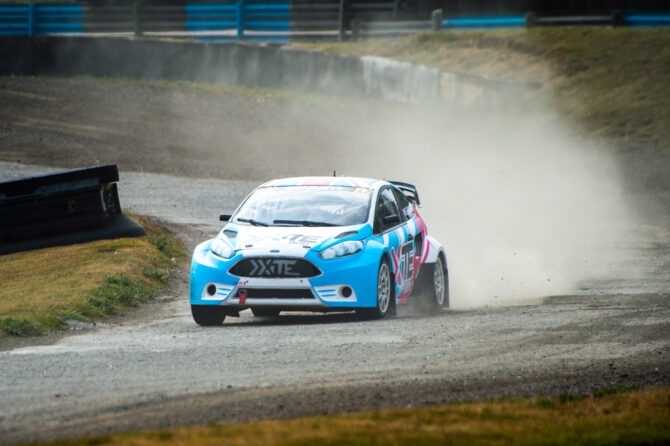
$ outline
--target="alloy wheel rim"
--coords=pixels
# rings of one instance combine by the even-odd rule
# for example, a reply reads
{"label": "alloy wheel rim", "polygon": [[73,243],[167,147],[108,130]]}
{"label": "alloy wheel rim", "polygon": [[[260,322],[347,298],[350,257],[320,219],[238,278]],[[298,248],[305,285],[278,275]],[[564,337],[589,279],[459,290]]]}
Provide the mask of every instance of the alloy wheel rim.
{"label": "alloy wheel rim", "polygon": [[383,313],[387,311],[389,303],[390,297],[390,276],[388,266],[385,262],[380,268],[378,282],[378,292],[377,294],[379,310]]}
{"label": "alloy wheel rim", "polygon": [[442,267],[442,263],[440,259],[435,263],[434,276],[434,283],[435,293],[437,304],[441,306],[444,301],[444,272]]}

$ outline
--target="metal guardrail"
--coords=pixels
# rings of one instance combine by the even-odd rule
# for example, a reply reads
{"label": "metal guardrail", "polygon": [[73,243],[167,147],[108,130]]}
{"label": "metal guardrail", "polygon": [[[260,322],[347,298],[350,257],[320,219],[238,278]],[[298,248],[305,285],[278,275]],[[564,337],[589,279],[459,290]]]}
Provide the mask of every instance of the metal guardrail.
{"label": "metal guardrail", "polygon": [[432,19],[408,20],[406,16],[398,15],[398,1],[363,1],[323,0],[316,2],[305,0],[243,0],[212,3],[186,2],[179,4],[157,4],[136,0],[117,4],[102,4],[89,2],[67,3],[12,3],[0,4],[0,36],[32,36],[67,33],[125,33],[176,36],[205,40],[224,40],[241,39],[275,41],[284,41],[300,39],[324,39],[395,36],[428,30],[513,28],[540,26],[587,25],[604,25],[637,27],[670,26],[670,12],[625,12],[615,11],[608,15],[557,16],[539,16],[533,13],[469,16],[436,16],[434,10]]}

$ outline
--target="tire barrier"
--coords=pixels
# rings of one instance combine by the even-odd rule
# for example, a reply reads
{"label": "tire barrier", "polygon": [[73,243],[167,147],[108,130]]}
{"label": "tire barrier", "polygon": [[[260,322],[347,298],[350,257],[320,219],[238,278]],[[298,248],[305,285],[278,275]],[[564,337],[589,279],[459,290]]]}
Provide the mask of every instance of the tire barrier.
{"label": "tire barrier", "polygon": [[0,182],[0,255],[15,252],[103,239],[126,237],[138,237],[146,234],[145,230],[122,213],[116,184],[119,180],[117,165],[105,165],[101,166]]}

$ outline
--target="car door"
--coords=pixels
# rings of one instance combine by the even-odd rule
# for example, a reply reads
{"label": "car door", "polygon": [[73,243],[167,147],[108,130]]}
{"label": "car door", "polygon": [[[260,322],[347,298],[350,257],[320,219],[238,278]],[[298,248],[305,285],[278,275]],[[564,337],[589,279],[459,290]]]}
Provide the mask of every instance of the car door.
{"label": "car door", "polygon": [[383,187],[379,193],[375,208],[374,233],[382,238],[384,245],[388,247],[392,265],[391,265],[395,280],[395,295],[397,300],[403,304],[411,292],[415,276],[414,271],[415,246],[414,241],[414,231],[409,228],[408,224],[411,220],[411,215],[407,209],[402,209],[399,205],[395,190],[390,187]]}

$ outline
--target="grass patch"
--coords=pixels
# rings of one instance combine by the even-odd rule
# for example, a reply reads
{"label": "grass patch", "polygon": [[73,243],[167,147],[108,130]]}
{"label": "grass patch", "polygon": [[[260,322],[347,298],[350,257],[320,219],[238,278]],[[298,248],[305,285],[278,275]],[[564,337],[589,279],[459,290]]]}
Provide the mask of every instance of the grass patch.
{"label": "grass patch", "polygon": [[0,330],[9,335],[24,337],[37,335],[41,333],[42,329],[41,325],[24,317],[7,317],[3,318],[0,318]]}
{"label": "grass patch", "polygon": [[173,267],[182,264],[186,254],[172,235],[142,218],[132,217],[147,229],[147,237],[107,240],[5,255],[0,263],[0,304],[0,335],[23,336],[34,336],[48,331],[68,328],[67,320],[87,322],[99,320],[150,299],[167,286]]}
{"label": "grass patch", "polygon": [[429,445],[440,444],[463,445],[479,444],[512,445],[593,445],[626,444],[667,444],[670,439],[670,387],[648,389],[632,393],[619,393],[595,397],[538,397],[449,404],[444,406],[413,409],[382,410],[364,413],[229,425],[174,429],[166,431],[124,434],[63,441],[49,444],[68,446],[97,444],[114,445],[250,445]]}
{"label": "grass patch", "polygon": [[622,393],[628,393],[637,391],[637,388],[628,386],[617,386],[615,387],[604,387],[592,390],[591,395],[594,397],[600,397]]}
{"label": "grass patch", "polygon": [[374,55],[429,65],[449,71],[462,72],[511,81],[540,81],[545,87],[533,94],[538,103],[551,103],[567,120],[569,125],[579,127],[592,137],[615,140],[628,145],[642,144],[670,153],[670,90],[667,85],[670,71],[670,28],[542,27],[525,30],[445,31],[434,33],[420,33],[400,38],[339,43],[310,43],[301,45],[331,52],[356,55]]}

